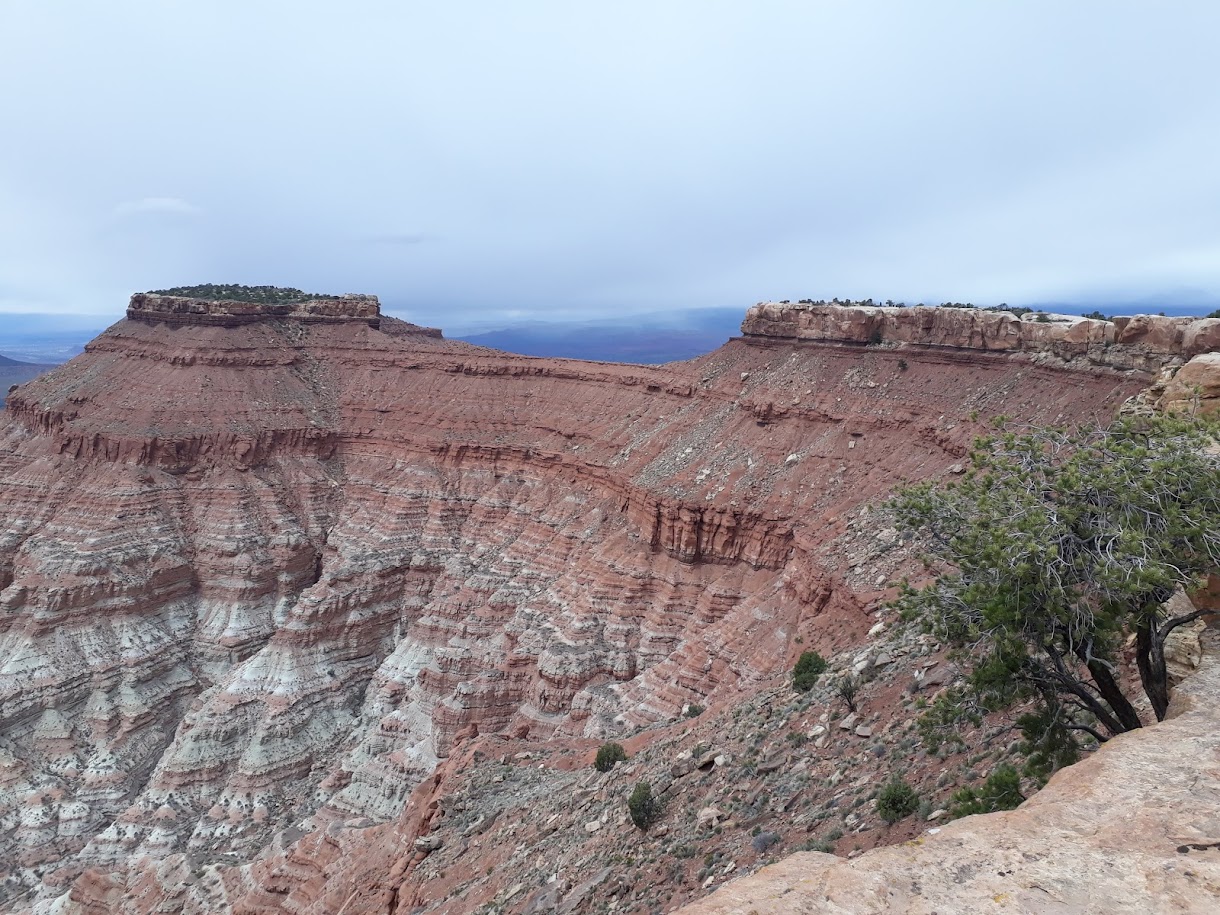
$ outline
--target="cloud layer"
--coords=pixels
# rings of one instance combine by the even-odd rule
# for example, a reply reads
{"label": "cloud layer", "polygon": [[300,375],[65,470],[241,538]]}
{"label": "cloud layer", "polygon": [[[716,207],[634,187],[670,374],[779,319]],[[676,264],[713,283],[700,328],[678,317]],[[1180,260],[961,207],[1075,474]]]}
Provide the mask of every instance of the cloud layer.
{"label": "cloud layer", "polygon": [[1113,301],[1160,296],[1220,300],[1220,181],[1220,107],[1213,62],[1220,6],[1210,2],[858,2],[491,3],[301,2],[166,4],[151,0],[60,6],[19,0],[0,7],[0,113],[8,138],[0,147],[0,290],[0,311],[119,312],[131,290],[198,282],[244,282],[375,293],[418,320],[459,330],[517,317],[566,319],[664,309],[747,305],[758,299],[844,296],[936,301]]}

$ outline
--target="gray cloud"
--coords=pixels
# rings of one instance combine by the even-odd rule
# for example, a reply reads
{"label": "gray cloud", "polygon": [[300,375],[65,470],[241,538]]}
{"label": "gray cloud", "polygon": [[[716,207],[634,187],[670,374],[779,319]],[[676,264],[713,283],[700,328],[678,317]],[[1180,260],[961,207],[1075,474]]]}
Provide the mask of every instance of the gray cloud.
{"label": "gray cloud", "polygon": [[278,2],[169,5],[150,0],[52,5],[27,1],[0,7],[0,114],[13,141],[0,145],[0,283],[36,290],[51,310],[118,313],[132,290],[195,282],[275,283],[318,289],[369,291],[418,320],[456,330],[509,317],[557,318],[746,304],[760,299],[832,296],[1000,302],[1152,298],[1186,288],[1220,299],[1220,168],[1220,105],[1212,65],[1220,6],[1206,1],[1156,5],[1108,0],[990,4],[946,0],[836,3],[683,1],[595,5],[552,2],[439,4]]}

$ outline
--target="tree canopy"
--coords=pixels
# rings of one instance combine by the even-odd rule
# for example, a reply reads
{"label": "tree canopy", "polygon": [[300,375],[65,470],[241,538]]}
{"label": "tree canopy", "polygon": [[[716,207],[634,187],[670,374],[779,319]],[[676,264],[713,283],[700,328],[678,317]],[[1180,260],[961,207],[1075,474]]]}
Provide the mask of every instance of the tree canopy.
{"label": "tree canopy", "polygon": [[1194,589],[1205,574],[1220,567],[1220,458],[1216,427],[1192,418],[1158,416],[1122,419],[1105,428],[1004,430],[977,441],[963,480],[945,485],[925,483],[904,487],[889,505],[901,527],[923,535],[935,580],[920,588],[905,587],[896,605],[954,648],[969,672],[967,689],[942,695],[924,723],[930,728],[1030,701],[1033,709],[1020,719],[1030,760],[1044,772],[1074,758],[1081,738],[1088,735],[1100,742],[1143,723],[1123,685],[1119,664],[1122,645],[1132,634],[1141,683],[1157,719],[1163,718],[1169,702],[1164,644],[1173,629],[1198,617],[1201,611],[1170,617],[1164,606],[1178,588]]}

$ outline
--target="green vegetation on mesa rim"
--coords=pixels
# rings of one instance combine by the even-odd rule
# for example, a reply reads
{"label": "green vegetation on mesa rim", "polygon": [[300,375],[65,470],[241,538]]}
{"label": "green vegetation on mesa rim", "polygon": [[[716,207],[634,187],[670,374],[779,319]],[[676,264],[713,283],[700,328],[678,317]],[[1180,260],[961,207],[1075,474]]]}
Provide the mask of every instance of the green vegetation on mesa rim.
{"label": "green vegetation on mesa rim", "polygon": [[250,286],[235,284],[199,284],[201,285],[173,287],[164,289],[152,290],[147,294],[188,297],[219,301],[234,301],[285,305],[317,299],[336,298],[334,294],[307,293],[297,288],[269,286]]}

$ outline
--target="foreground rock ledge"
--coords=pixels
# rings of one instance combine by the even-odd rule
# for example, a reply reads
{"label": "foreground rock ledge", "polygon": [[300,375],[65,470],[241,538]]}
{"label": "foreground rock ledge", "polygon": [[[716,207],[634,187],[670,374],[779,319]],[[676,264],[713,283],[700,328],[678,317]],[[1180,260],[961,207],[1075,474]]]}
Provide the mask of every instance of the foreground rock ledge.
{"label": "foreground rock ledge", "polygon": [[721,888],[710,897],[680,910],[681,915],[816,913],[906,913],[912,915],[997,912],[1042,915],[1184,913],[1220,912],[1220,631],[1206,631],[1207,652],[1200,670],[1176,691],[1168,721],[1113,740],[1090,758],[1057,774],[1043,790],[1015,811],[963,818],[908,844],[875,849],[852,861],[821,853],[800,853]]}

